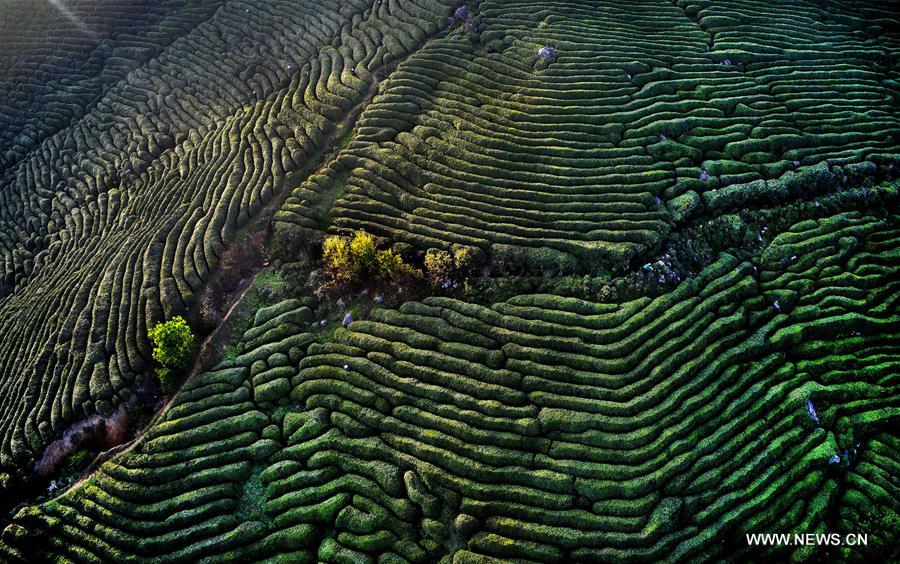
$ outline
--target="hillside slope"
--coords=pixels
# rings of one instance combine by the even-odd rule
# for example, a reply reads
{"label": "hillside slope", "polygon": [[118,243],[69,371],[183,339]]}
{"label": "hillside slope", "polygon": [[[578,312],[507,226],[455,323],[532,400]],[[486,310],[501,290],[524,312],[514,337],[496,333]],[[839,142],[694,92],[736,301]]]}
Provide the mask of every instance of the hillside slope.
{"label": "hillside slope", "polygon": [[[898,495],[891,481],[900,463],[900,441],[885,429],[897,423],[900,327],[896,216],[886,221],[853,213],[800,223],[776,239],[754,264],[726,255],[664,296],[615,304],[528,294],[486,308],[443,297],[406,303],[398,310],[378,310],[316,345],[311,311],[293,299],[259,311],[243,339],[245,353],[192,380],[133,450],[102,466],[96,476],[53,501],[22,511],[3,535],[8,558],[34,554],[88,561],[288,558],[292,561],[425,561],[482,562],[489,558],[550,562],[692,560],[747,556],[743,533],[763,531],[858,532],[863,523],[871,544],[831,554],[851,559],[896,551]],[[774,550],[770,556],[823,556],[811,548]]]}
{"label": "hillside slope", "polygon": [[[96,412],[107,417],[141,385],[151,355],[145,329],[151,324],[186,310],[216,267],[227,242],[281,190],[286,174],[313,163],[333,124],[363,98],[378,68],[409,52],[445,22],[442,13],[450,8],[437,2],[389,3],[374,9],[368,2],[227,2],[190,24],[193,28],[100,91],[96,102],[79,116],[65,116],[71,123],[32,142],[18,135],[7,166],[0,170],[0,277],[6,288],[0,295],[0,463],[1,471],[12,474],[38,460],[43,448],[70,425]],[[107,2],[86,2],[74,12],[105,13]],[[78,105],[66,86],[46,96]],[[172,19],[182,13],[174,2]]]}
{"label": "hillside slope", "polygon": [[[868,12],[855,6],[817,8],[806,2],[727,1],[723,2],[513,2],[481,1],[477,44],[459,32],[418,51],[397,70],[365,113],[351,148],[333,167],[347,176],[343,193],[333,206],[331,232],[360,228],[423,248],[467,244],[484,249],[497,261],[532,261],[532,270],[589,271],[598,264],[620,269],[660,247],[675,221],[822,193],[847,180],[829,178],[828,167],[862,163],[868,176],[880,168],[900,168],[897,59],[900,36],[890,7]],[[278,217],[282,225],[312,226],[309,187],[300,189]]]}
{"label": "hillside slope", "polygon": [[[900,2],[865,0],[575,0],[286,0],[14,1],[0,3],[0,534],[0,560],[125,561],[493,562],[898,559],[900,385],[900,181]],[[427,252],[468,248],[479,261],[458,284],[358,282],[336,289],[320,288],[322,239],[363,229],[422,270]],[[202,351],[182,388],[165,398],[157,388],[147,329],[180,314],[201,331]],[[867,547],[750,547],[743,535],[757,532],[868,533]],[[86,463],[63,476],[66,463],[110,447],[82,476]],[[84,447],[85,428],[116,436]]]}

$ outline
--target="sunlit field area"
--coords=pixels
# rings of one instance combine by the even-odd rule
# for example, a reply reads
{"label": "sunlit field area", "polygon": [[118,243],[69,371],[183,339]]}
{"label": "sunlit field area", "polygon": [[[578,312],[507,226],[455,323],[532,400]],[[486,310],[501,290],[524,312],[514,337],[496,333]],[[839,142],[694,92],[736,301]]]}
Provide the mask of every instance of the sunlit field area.
{"label": "sunlit field area", "polygon": [[891,562],[900,555],[900,0],[209,0],[0,0],[0,562],[280,562],[473,564],[503,562]]}

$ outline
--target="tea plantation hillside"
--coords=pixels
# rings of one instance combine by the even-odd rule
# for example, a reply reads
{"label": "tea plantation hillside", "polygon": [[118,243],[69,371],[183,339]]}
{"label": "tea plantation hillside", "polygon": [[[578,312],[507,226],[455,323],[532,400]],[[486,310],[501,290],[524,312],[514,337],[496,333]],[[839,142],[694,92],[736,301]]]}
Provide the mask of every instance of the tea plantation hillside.
{"label": "tea plantation hillside", "polygon": [[[535,269],[583,270],[599,263],[616,268],[658,246],[674,222],[705,213],[720,213],[753,204],[811,196],[835,187],[826,168],[851,163],[869,175],[879,168],[898,168],[897,12],[891,10],[817,9],[811,2],[737,2],[481,2],[478,44],[460,33],[424,46],[399,67],[363,116],[351,150],[334,166],[349,175],[333,210],[332,231],[360,228],[417,246],[444,247],[457,242],[483,248],[500,261],[509,256],[527,256]],[[295,194],[279,218],[283,223],[310,226],[306,186]]]}
{"label": "tea plantation hillside", "polygon": [[[0,0],[0,562],[537,562],[900,561],[900,64],[900,0],[407,0]],[[863,545],[750,545],[753,533],[867,534]],[[159,322],[178,322],[181,351],[153,351]],[[178,356],[176,369],[156,361]]]}
{"label": "tea plantation hillside", "polygon": [[[53,501],[21,511],[4,535],[6,557],[25,560],[30,555],[81,561],[258,559],[272,557],[311,562],[432,561],[477,562],[512,559],[544,562],[686,560],[747,557],[743,532],[763,530],[856,531],[862,527],[870,534],[869,554],[896,549],[898,439],[884,429],[897,421],[900,328],[896,222],[850,213],[797,224],[774,241],[754,264],[725,254],[696,277],[664,295],[616,304],[525,294],[487,308],[443,297],[372,312],[371,319],[352,323],[327,342],[310,345],[312,312],[294,299],[257,311],[254,326],[244,334],[245,353],[190,381],[166,413],[130,452],[104,465],[94,477]],[[808,558],[813,551],[780,549],[768,556]],[[866,554],[846,547],[836,555],[852,561]]]}
{"label": "tea plantation hillside", "polygon": [[[147,26],[107,39],[96,34],[87,62],[68,75],[69,58],[47,53],[41,59],[48,75],[41,87],[19,86],[23,96],[34,96],[33,112],[17,110],[18,98],[6,99],[0,115],[14,115],[25,123],[7,146],[0,175],[0,457],[0,473],[14,474],[38,460],[44,447],[71,424],[96,412],[107,417],[138,388],[151,358],[146,326],[194,305],[194,297],[215,270],[225,246],[279,191],[286,175],[314,162],[334,122],[362,100],[379,68],[410,51],[446,22],[440,15],[451,8],[436,2],[390,4],[373,10],[369,2],[178,2],[164,3],[161,19],[148,16]],[[73,13],[88,29],[101,14],[131,20],[131,10],[113,11],[106,6],[127,3],[105,1],[72,4]],[[6,17],[17,8],[27,11],[21,2],[2,6]]]}

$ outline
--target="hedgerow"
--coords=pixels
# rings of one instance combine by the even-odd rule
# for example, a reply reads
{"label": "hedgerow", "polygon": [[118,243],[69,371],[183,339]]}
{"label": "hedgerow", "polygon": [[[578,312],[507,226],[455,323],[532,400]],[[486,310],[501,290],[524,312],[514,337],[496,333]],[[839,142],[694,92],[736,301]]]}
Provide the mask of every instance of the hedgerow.
{"label": "hedgerow", "polygon": [[0,329],[0,386],[11,389],[0,420],[0,474],[23,475],[40,457],[44,447],[78,421],[96,412],[106,414],[141,390],[145,374],[153,369],[152,346],[143,330],[150,322],[179,315],[192,319],[206,307],[199,299],[229,257],[227,250],[239,236],[246,236],[300,171],[314,169],[337,127],[365,97],[379,74],[444,28],[450,1],[426,0],[389,8],[365,0],[230,4],[215,0],[160,0],[102,5],[90,0],[71,9],[71,20],[51,4],[29,3],[25,11],[4,2],[0,19],[22,23],[0,37],[4,79],[0,87],[0,113],[6,126],[0,133]]}
{"label": "hedgerow", "polygon": [[[623,269],[667,240],[674,222],[821,195],[844,183],[850,168],[863,165],[870,175],[893,175],[900,166],[896,154],[897,114],[884,78],[889,71],[882,47],[859,40],[854,29],[866,19],[847,7],[840,22],[826,30],[813,23],[829,17],[816,6],[794,7],[743,0],[713,5],[679,2],[652,7],[583,0],[558,7],[527,0],[516,2],[480,2],[477,9],[478,40],[472,43],[460,29],[427,45],[404,61],[359,119],[356,137],[326,176],[341,175],[341,195],[332,201],[330,226],[316,227],[313,210],[328,181],[299,188],[277,218],[281,225],[302,225],[314,232],[345,233],[359,229],[427,251],[463,244],[484,251],[498,271],[516,274],[586,274]],[[890,18],[884,10],[863,2],[873,18]],[[853,55],[827,47],[838,43],[851,46]],[[803,36],[799,47],[786,38]]]}

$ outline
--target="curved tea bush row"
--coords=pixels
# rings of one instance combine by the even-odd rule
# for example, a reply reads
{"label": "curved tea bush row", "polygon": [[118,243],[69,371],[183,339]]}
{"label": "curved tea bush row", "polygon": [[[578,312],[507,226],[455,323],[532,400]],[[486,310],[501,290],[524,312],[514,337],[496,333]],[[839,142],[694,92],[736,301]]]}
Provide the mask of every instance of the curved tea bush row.
{"label": "curved tea bush row", "polygon": [[0,172],[0,375],[0,474],[29,466],[43,447],[68,425],[95,412],[107,415],[138,386],[150,357],[146,326],[187,309],[217,266],[225,244],[280,191],[285,175],[314,161],[335,122],[362,100],[377,69],[412,50],[445,23],[451,6],[438,0],[322,2],[229,2],[102,91],[99,98],[67,126],[47,136]]}
{"label": "curved tea bush row", "polygon": [[[885,554],[890,554],[893,547],[897,546],[898,537],[896,508],[898,503],[895,484],[890,481],[891,477],[897,476],[900,471],[900,438],[889,434],[878,434],[869,441],[866,450],[862,452],[855,472],[848,475],[840,509],[840,522],[842,530],[847,533],[858,533],[875,529],[884,533],[867,537],[870,543]],[[848,546],[848,559],[865,559],[868,549]]]}
{"label": "curved tea bush row", "polygon": [[[457,243],[480,246],[502,262],[516,248],[540,270],[594,266],[598,262],[615,266],[652,247],[668,232],[671,219],[684,219],[663,204],[684,194],[702,196],[712,211],[789,197],[808,196],[847,180],[838,168],[831,171],[839,179],[826,185],[803,176],[765,183],[828,160],[828,167],[864,162],[876,170],[899,165],[896,67],[895,10],[875,2],[845,2],[822,8],[811,2],[732,0],[720,2],[485,1],[478,4],[478,42],[469,42],[461,28],[432,43],[401,64],[360,119],[357,136],[338,165],[349,177],[333,212],[332,233],[360,229],[425,248]],[[310,217],[316,185],[301,187],[278,220],[316,228]],[[715,198],[716,190],[734,185],[731,198]],[[541,46],[555,49],[548,58],[539,53]]]}
{"label": "curved tea bush row", "polygon": [[[263,311],[244,338],[248,352],[195,381],[134,451],[105,464],[97,476],[52,502],[23,510],[2,536],[7,557],[49,556],[77,560],[151,558],[165,560],[263,558],[279,554],[293,561],[327,562],[644,561],[823,557],[822,549],[747,547],[745,532],[869,532],[871,546],[839,549],[842,558],[895,556],[898,493],[890,480],[900,461],[896,434],[900,356],[898,216],[881,219],[854,212],[798,224],[774,240],[758,263],[742,262],[727,254],[667,295],[620,303],[594,303],[548,295],[522,295],[488,308],[443,297],[408,303],[397,310],[377,310],[302,354],[304,318],[288,321],[290,305]],[[268,344],[269,324],[290,344]]]}

